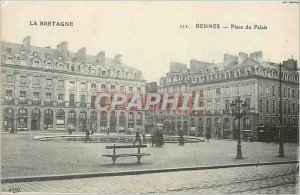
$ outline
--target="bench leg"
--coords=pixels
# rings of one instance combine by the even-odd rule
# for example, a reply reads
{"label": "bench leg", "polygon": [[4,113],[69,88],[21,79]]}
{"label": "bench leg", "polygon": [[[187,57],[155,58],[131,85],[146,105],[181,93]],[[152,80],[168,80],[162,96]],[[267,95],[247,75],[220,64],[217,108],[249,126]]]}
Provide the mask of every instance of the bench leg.
{"label": "bench leg", "polygon": [[137,161],[138,159],[137,164],[138,164],[142,163],[140,162],[141,156],[137,156]]}
{"label": "bench leg", "polygon": [[112,157],[113,165],[115,165],[115,160],[116,162],[117,157]]}

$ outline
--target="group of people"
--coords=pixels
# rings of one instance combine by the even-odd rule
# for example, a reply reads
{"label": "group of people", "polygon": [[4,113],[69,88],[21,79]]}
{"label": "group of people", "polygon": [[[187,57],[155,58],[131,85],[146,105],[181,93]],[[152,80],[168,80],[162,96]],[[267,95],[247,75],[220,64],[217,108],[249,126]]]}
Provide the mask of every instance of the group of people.
{"label": "group of people", "polygon": [[154,131],[152,131],[151,136],[152,148],[153,146],[160,147],[163,145],[164,145],[164,140],[162,131],[156,130]]}

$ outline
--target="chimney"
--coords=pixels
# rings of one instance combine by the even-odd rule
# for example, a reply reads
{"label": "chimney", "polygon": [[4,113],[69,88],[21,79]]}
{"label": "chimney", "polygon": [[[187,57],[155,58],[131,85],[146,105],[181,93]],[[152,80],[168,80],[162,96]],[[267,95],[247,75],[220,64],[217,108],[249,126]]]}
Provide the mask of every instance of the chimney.
{"label": "chimney", "polygon": [[283,61],[283,66],[285,66],[294,71],[297,71],[297,61],[293,59],[289,59],[285,61]]}
{"label": "chimney", "polygon": [[61,43],[57,45],[57,49],[60,55],[64,58],[66,58],[68,50],[68,42],[64,41],[65,42],[61,42]]}
{"label": "chimney", "polygon": [[97,54],[96,58],[97,64],[104,64],[105,62],[105,51],[101,51]]}
{"label": "chimney", "polygon": [[224,55],[224,67],[226,67],[230,64],[234,62],[238,61],[238,57],[227,53],[225,54]]}
{"label": "chimney", "polygon": [[86,61],[86,47],[82,47],[84,48],[79,49],[77,55],[78,55],[78,59],[82,61]]}
{"label": "chimney", "polygon": [[242,64],[244,62],[248,59],[248,54],[241,52],[239,52],[239,55],[238,64]]}
{"label": "chimney", "polygon": [[31,43],[31,37],[30,36],[26,36],[23,40],[23,45],[27,53],[30,53]]}
{"label": "chimney", "polygon": [[121,54],[117,54],[115,57],[115,61],[120,64],[121,62],[122,55]]}
{"label": "chimney", "polygon": [[256,51],[252,53],[251,52],[250,57],[251,59],[259,62],[262,62],[262,55],[263,55],[262,51]]}

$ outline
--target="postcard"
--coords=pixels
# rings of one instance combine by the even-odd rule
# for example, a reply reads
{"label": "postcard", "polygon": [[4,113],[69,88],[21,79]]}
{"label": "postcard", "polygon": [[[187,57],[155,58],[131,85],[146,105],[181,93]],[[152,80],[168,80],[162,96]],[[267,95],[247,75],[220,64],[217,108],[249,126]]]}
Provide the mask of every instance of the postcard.
{"label": "postcard", "polygon": [[1,193],[6,194],[203,194],[229,194],[233,193],[270,194],[298,194],[299,168],[298,152],[299,138],[299,1],[135,1],[1,1],[1,8],[1,178]]}

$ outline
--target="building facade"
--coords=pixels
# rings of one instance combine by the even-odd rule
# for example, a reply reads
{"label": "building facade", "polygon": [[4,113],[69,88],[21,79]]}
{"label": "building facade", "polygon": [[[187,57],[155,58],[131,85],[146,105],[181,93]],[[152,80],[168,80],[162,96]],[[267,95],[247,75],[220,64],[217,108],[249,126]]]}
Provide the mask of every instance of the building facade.
{"label": "building facade", "polygon": [[31,46],[31,37],[26,37],[21,44],[1,42],[1,71],[2,75],[1,88],[2,89],[1,102],[3,130],[33,130],[65,131],[70,128],[74,131],[84,131],[88,128],[92,128],[97,132],[131,132],[137,129],[143,129],[145,122],[145,112],[136,110],[128,111],[124,109],[99,111],[95,108],[95,101],[98,94],[105,92],[111,94],[118,93],[122,93],[129,97],[137,93],[143,94],[145,90],[145,81],[140,70],[131,67],[124,64],[121,59],[121,55],[116,55],[115,58],[106,58],[104,50],[94,56],[86,54],[86,48],[84,47],[75,52],[68,51],[68,42],[63,42],[58,44],[56,49]]}
{"label": "building facade", "polygon": [[[200,110],[182,114],[173,111],[162,113],[165,125],[169,129],[183,129],[185,134],[203,136],[207,134],[214,138],[237,138],[239,127],[241,130],[241,136],[245,138],[250,137],[255,140],[266,141],[276,141],[278,137],[278,133],[280,125],[280,121],[279,102],[280,98],[279,77],[279,64],[263,60],[261,50],[250,54],[240,52],[238,56],[227,54],[224,55],[224,61],[218,64],[194,60],[190,60],[190,68],[181,63],[171,63],[170,71],[165,76],[160,78],[160,91],[163,93],[175,94],[173,93],[191,93],[192,97],[199,92],[199,104]],[[287,141],[297,141],[298,135],[299,101],[299,72],[297,66],[297,61],[291,59],[282,62],[282,102],[284,135]],[[240,122],[231,115],[230,107],[230,103],[239,97],[247,103],[246,116]]]}

